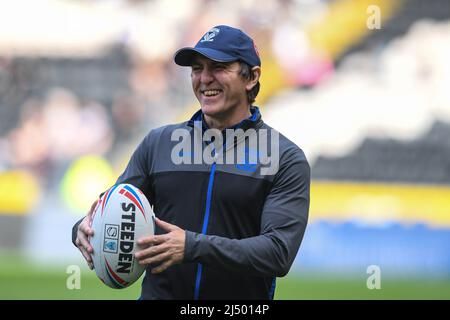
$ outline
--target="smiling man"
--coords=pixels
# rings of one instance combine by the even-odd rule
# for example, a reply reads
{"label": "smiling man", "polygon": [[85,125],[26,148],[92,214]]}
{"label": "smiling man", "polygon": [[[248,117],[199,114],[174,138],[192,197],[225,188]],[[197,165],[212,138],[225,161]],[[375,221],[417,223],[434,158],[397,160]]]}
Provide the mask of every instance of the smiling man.
{"label": "smiling man", "polygon": [[[193,56],[191,64],[192,70],[191,76],[193,89],[197,98],[200,103],[205,120],[209,127],[222,130],[235,124],[241,120],[251,116],[250,110],[247,99],[247,91],[249,91],[255,86],[259,79],[260,73],[260,67],[256,66],[249,70],[249,78],[245,78],[241,75],[242,65],[238,62],[219,62],[203,57],[198,53]],[[250,69],[245,65],[246,70]]]}
{"label": "smiling man", "polygon": [[[134,152],[124,173],[118,178],[117,183],[130,183],[143,191],[150,202],[156,215],[156,235],[139,239],[138,243],[141,248],[135,257],[148,268],[142,284],[141,299],[273,299],[276,278],[287,274],[297,254],[308,221],[310,182],[310,168],[303,152],[300,148],[263,122],[258,108],[253,105],[260,88],[261,61],[252,39],[241,30],[223,25],[210,29],[194,47],[182,48],[175,53],[174,60],[178,65],[190,67],[193,91],[202,108],[188,121],[151,130]],[[90,266],[92,266],[92,249],[87,238],[94,232],[89,226],[92,210],[73,227],[73,242],[80,250]],[[198,156],[196,147],[191,148],[190,142],[202,144],[202,149],[212,151],[213,161],[187,162],[175,161],[177,142],[174,136],[184,139],[188,144],[182,153]],[[262,170],[269,157],[278,157],[275,172]],[[235,156],[234,149],[244,150],[244,157],[237,161]],[[234,161],[218,161],[226,154]],[[268,152],[259,148],[269,143]],[[257,140],[264,143],[251,144]],[[254,161],[247,159],[253,155]]]}

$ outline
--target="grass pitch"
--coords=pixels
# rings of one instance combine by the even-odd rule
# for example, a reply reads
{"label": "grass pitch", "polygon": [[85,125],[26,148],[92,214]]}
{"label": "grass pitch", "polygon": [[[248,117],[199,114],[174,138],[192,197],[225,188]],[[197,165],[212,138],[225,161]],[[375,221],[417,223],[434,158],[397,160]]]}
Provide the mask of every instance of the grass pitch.
{"label": "grass pitch", "polygon": [[[125,289],[117,290],[106,287],[96,276],[94,272],[85,268],[81,268],[80,289],[67,289],[68,274],[65,266],[30,266],[29,262],[18,256],[0,254],[0,299],[59,299],[129,299],[136,300],[140,295],[140,281]],[[289,299],[293,300],[314,299],[450,299],[450,279],[381,279],[381,289],[369,290],[366,285],[366,278],[328,276],[306,273],[297,274],[292,272],[286,277],[277,279],[277,285],[275,299]]]}

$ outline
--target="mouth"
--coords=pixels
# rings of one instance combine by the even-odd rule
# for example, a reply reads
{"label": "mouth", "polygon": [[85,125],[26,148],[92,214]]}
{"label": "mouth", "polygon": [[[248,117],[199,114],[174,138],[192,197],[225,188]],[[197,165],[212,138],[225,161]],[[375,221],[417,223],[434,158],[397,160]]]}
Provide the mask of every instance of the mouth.
{"label": "mouth", "polygon": [[223,91],[220,89],[210,89],[206,90],[200,90],[201,94],[206,97],[213,97],[218,95]]}

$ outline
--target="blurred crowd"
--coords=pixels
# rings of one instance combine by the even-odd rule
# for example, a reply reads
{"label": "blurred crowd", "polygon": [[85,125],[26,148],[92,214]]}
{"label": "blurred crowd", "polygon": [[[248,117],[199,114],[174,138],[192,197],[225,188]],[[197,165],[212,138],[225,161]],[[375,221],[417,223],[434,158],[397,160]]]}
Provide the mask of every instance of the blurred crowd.
{"label": "blurred crowd", "polygon": [[[410,176],[409,181],[413,181],[426,173],[422,170],[439,172],[450,165],[444,156],[440,162],[430,166],[430,159],[437,154],[450,151],[448,141],[447,131],[443,129],[436,132],[433,142],[427,137],[437,123],[441,121],[440,127],[450,126],[450,63],[450,24],[448,20],[442,22],[427,20],[419,20],[405,34],[392,40],[376,50],[363,50],[347,55],[331,77],[312,90],[306,91],[291,91],[268,103],[265,115],[266,120],[302,146],[313,164],[319,157],[340,158],[348,157],[349,168],[358,172],[347,176],[348,180],[353,180],[355,176],[362,177],[372,176],[372,180],[391,174],[391,181],[399,179],[398,174],[402,171]],[[373,146],[366,150],[362,148],[366,139],[376,139],[390,153],[380,153],[378,148]],[[315,166],[312,174],[330,179],[342,168],[334,164],[326,169],[327,175],[320,174]],[[358,169],[356,157],[365,157],[366,164]],[[449,174],[436,179],[427,182],[449,181]],[[415,158],[413,154],[421,154]],[[398,147],[404,145],[405,149]],[[417,167],[422,163],[422,168]]]}
{"label": "blurred crowd", "polygon": [[[285,130],[289,137],[303,147],[313,161],[318,154],[331,153],[339,146],[348,151],[355,147],[355,132],[361,140],[365,133],[363,125],[371,119],[377,119],[381,132],[385,123],[400,126],[408,121],[391,123],[386,115],[353,117],[362,103],[387,104],[382,98],[388,87],[398,96],[417,87],[428,90],[425,99],[433,97],[436,107],[444,110],[448,101],[445,53],[449,27],[447,23],[435,29],[423,27],[403,42],[391,42],[392,38],[408,31],[411,24],[422,17],[418,15],[429,10],[431,18],[448,19],[444,1],[436,0],[424,7],[416,0],[406,0],[397,17],[399,6],[384,0],[352,2],[348,0],[244,0],[240,1],[214,0],[118,0],[110,1],[38,0],[34,1],[18,0],[13,2],[2,2],[0,13],[0,172],[17,169],[29,170],[46,186],[54,184],[70,162],[85,154],[101,155],[116,167],[127,160],[135,146],[152,127],[185,119],[195,110],[196,102],[190,88],[189,69],[176,66],[171,59],[178,48],[194,45],[207,29],[219,24],[236,25],[254,37],[263,61],[262,88],[256,104],[269,106],[266,120]],[[383,8],[384,30],[371,32],[379,41],[370,41],[366,24],[367,14],[364,8],[372,2]],[[350,108],[345,127],[339,129],[335,120],[343,106]],[[427,38],[434,51],[420,50],[420,38]],[[343,57],[359,45],[359,51],[348,60]],[[392,114],[407,114],[400,104]],[[373,106],[365,109],[375,112],[382,109]],[[325,126],[335,139],[321,131]],[[304,119],[304,125],[289,122]],[[295,92],[295,88],[312,89]],[[23,19],[10,19],[19,14]],[[438,66],[443,64],[445,68],[439,72]]]}
{"label": "blurred crowd", "polygon": [[[254,38],[267,63],[276,65],[285,77],[295,82],[294,72],[300,58],[307,55],[308,47],[301,27],[309,19],[322,11],[327,1],[271,0],[229,2],[222,0],[198,0],[189,2],[177,0],[127,1],[86,1],[42,0],[34,2],[36,15],[23,15],[27,20],[27,32],[23,33],[23,25],[11,22],[6,15],[23,14],[23,0],[12,3],[2,3],[0,21],[9,22],[7,34],[0,37],[0,170],[25,169],[38,176],[43,184],[53,183],[52,174],[61,164],[65,165],[80,156],[87,154],[101,155],[113,162],[122,162],[129,152],[150,128],[164,123],[178,121],[195,107],[195,99],[190,90],[189,69],[176,67],[172,61],[173,53],[180,47],[194,45],[207,29],[219,24],[228,24],[241,27]],[[68,26],[81,17],[91,28],[80,24],[78,33],[73,32],[74,40],[67,44],[60,39],[71,36],[63,33],[73,31]],[[45,32],[54,20],[60,23],[60,13],[66,16],[67,24],[53,29],[51,34],[43,38],[41,32]],[[93,47],[90,40],[96,33],[105,36]],[[107,34],[102,29],[109,19],[112,31]],[[16,34],[16,41],[7,43],[5,35],[12,37]],[[97,22],[89,18],[94,15]]]}

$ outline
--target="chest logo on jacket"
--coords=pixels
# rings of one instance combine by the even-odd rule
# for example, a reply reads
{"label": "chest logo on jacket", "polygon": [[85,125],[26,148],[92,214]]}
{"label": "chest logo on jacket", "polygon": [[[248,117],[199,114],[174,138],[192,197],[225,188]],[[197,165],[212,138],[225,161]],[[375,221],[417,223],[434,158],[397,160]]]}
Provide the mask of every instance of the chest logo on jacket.
{"label": "chest logo on jacket", "polygon": [[189,129],[180,128],[173,131],[171,135],[171,141],[177,142],[173,147],[171,151],[171,160],[175,165],[186,164],[234,164],[236,169],[248,172],[256,172],[259,168],[259,174],[264,175],[273,175],[278,172],[279,162],[279,134],[276,130],[262,129],[257,130],[252,128],[246,130],[240,129],[226,129],[223,131],[216,129],[208,129],[203,131],[201,121],[196,121],[194,126],[193,135]]}

